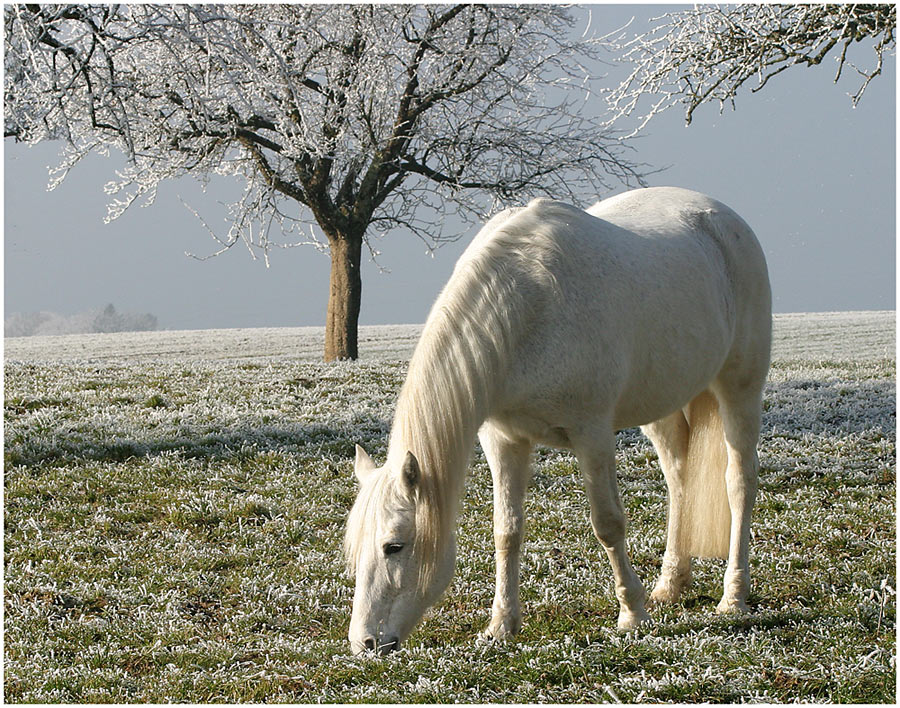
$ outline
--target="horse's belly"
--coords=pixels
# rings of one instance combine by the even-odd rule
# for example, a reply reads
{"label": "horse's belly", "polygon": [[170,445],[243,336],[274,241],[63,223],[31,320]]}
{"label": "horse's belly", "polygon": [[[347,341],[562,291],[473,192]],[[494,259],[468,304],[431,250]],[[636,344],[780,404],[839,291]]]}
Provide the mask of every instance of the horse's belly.
{"label": "horse's belly", "polygon": [[641,327],[644,336],[617,350],[615,343],[624,344],[621,339],[603,341],[599,336],[586,346],[570,346],[550,352],[548,341],[574,341],[574,337],[546,339],[544,346],[524,351],[505,386],[505,393],[490,416],[501,420],[510,437],[525,438],[555,447],[570,448],[569,431],[589,427],[597,421],[606,421],[616,430],[644,425],[662,418],[681,408],[708,387],[721,368],[729,350],[731,333],[728,320],[711,306],[703,315],[702,326],[676,328],[674,332],[648,326]]}
{"label": "horse's belly", "polygon": [[724,326],[716,330],[710,328],[704,346],[689,346],[673,347],[647,355],[635,363],[616,400],[613,417],[616,430],[643,425],[660,419],[683,407],[697,395],[707,388],[719,371],[728,353],[728,329]]}
{"label": "horse's belly", "polygon": [[645,395],[622,400],[616,408],[614,416],[614,429],[618,430],[640,426],[659,420],[682,408],[692,399],[707,387],[703,384],[699,384],[692,388],[680,387],[670,392],[656,390]]}

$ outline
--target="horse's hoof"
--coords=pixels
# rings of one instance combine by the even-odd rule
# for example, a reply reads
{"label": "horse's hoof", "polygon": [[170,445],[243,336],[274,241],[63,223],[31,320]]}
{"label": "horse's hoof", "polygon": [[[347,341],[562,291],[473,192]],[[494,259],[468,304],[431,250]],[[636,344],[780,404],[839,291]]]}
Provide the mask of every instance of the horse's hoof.
{"label": "horse's hoof", "polygon": [[487,628],[478,635],[480,639],[487,641],[508,641],[514,638],[520,632],[522,622],[520,617],[507,616],[509,617],[493,618]]}
{"label": "horse's hoof", "polygon": [[657,603],[662,604],[668,604],[678,602],[682,593],[682,588],[677,586],[673,583],[660,580],[655,586],[649,597],[649,603],[653,604]]}
{"label": "horse's hoof", "polygon": [[617,624],[617,630],[621,632],[626,632],[635,630],[648,625],[652,622],[651,616],[644,610],[642,609],[637,612],[624,611],[620,611]]}
{"label": "horse's hoof", "polygon": [[717,614],[733,614],[738,615],[750,613],[750,609],[743,599],[727,598],[723,597],[718,604],[716,608]]}
{"label": "horse's hoof", "polygon": [[683,591],[691,585],[692,577],[690,561],[670,561],[664,559],[663,567],[650,596],[650,603],[675,603],[680,599]]}
{"label": "horse's hoof", "polygon": [[485,629],[477,634],[476,643],[480,644],[503,643],[510,641],[514,638],[514,634],[507,632],[496,632],[489,629]]}

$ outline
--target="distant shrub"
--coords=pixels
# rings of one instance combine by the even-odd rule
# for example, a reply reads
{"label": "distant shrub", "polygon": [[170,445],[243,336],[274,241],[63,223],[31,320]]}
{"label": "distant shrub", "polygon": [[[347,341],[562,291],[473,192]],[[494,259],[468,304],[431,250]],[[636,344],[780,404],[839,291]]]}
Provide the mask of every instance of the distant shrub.
{"label": "distant shrub", "polygon": [[159,329],[157,318],[151,314],[118,313],[112,303],[101,310],[93,310],[68,316],[46,311],[26,313],[12,313],[5,317],[4,330],[4,337],[18,337],[27,336],[146,331],[154,331]]}
{"label": "distant shrub", "polygon": [[150,331],[158,329],[158,320],[153,314],[140,314],[118,313],[112,304],[108,304],[103,311],[97,314],[93,321],[93,327],[91,331],[100,333],[105,332]]}

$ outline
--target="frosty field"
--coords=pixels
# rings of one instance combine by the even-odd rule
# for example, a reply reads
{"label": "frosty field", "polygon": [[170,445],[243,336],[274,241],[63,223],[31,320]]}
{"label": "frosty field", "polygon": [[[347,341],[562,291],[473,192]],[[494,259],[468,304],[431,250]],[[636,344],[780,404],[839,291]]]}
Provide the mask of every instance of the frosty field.
{"label": "frosty field", "polygon": [[[236,330],[5,339],[5,672],[6,702],[659,702],[893,702],[895,697],[896,565],[896,397],[894,312],[776,315],[774,361],[764,403],[760,494],[753,519],[751,615],[739,618],[715,616],[724,561],[699,561],[693,586],[679,605],[651,608],[654,624],[640,633],[618,634],[609,566],[592,534],[578,470],[571,454],[540,448],[528,504],[523,566],[524,633],[512,644],[477,644],[473,637],[487,623],[493,590],[490,475],[479,449],[474,454],[460,524],[458,572],[448,592],[401,651],[382,659],[349,656],[346,636],[353,588],[340,556],[344,520],[357,490],[351,467],[356,442],[383,460],[393,407],[419,327],[362,328],[359,363],[320,364],[322,329]],[[664,543],[665,487],[652,446],[634,429],[618,434],[619,479],[630,520],[630,551],[636,570],[648,587],[657,575]]]}

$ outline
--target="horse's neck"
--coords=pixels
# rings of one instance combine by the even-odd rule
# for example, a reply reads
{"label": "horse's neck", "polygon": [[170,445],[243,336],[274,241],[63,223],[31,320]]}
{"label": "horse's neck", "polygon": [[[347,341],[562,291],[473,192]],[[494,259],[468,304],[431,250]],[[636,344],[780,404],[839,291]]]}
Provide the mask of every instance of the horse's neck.
{"label": "horse's neck", "polygon": [[[409,450],[417,456],[424,477],[430,477],[438,496],[455,508],[478,429],[490,412],[500,386],[504,383],[509,363],[514,355],[515,342],[523,329],[527,313],[534,305],[535,292],[543,271],[530,264],[534,261],[517,241],[512,248],[500,239],[490,239],[457,268],[432,310],[410,363],[407,379],[399,397],[391,437],[388,461],[398,467]],[[523,298],[523,293],[529,294],[532,303]]]}
{"label": "horse's neck", "polygon": [[[405,383],[398,405],[392,429],[388,459],[398,464],[410,450],[416,456],[425,475],[434,475],[442,484],[456,486],[461,483],[477,431],[486,416],[488,407],[487,392],[475,387],[462,386],[465,382],[445,371],[430,369],[427,373],[415,372],[419,379]],[[447,367],[453,365],[452,354],[448,353]]]}
{"label": "horse's neck", "polygon": [[388,461],[399,466],[408,450],[417,456],[424,477],[428,477],[442,503],[455,509],[461,492],[467,466],[479,427],[488,416],[497,380],[501,377],[495,353],[487,342],[457,321],[452,328],[439,323],[423,332],[423,340],[413,356],[406,382],[399,397],[391,434]]}

